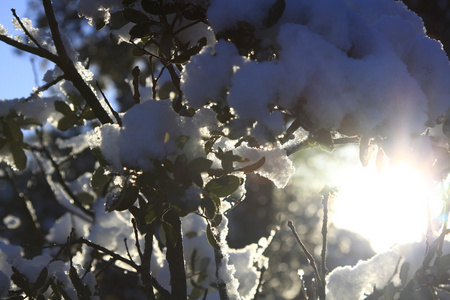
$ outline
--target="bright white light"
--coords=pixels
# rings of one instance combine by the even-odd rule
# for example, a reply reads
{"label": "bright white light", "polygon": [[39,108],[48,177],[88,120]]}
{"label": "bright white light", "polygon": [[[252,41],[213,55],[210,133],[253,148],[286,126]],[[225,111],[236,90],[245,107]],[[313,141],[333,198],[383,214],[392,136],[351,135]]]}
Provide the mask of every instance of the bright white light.
{"label": "bright white light", "polygon": [[438,216],[441,201],[436,188],[417,170],[410,166],[404,164],[386,168],[379,173],[374,166],[356,168],[355,172],[347,173],[348,177],[343,180],[338,196],[334,199],[334,206],[335,212],[332,216],[333,222],[339,227],[348,229],[357,232],[369,240],[375,251],[379,252],[387,249],[396,244],[415,241],[423,239],[428,227],[428,210],[431,216]]}

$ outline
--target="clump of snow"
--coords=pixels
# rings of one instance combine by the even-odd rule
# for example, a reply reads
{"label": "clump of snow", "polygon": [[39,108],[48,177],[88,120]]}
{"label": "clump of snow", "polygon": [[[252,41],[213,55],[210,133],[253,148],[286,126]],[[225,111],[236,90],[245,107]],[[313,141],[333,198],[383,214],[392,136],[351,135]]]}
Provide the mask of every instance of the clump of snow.
{"label": "clump of snow", "polygon": [[0,35],[7,36],[8,36],[8,31],[6,27],[5,28],[3,24],[0,24]]}
{"label": "clump of snow", "polygon": [[61,148],[71,148],[73,154],[77,154],[80,153],[86,149],[89,148],[89,142],[91,138],[91,134],[80,134],[82,135],[75,136],[65,140],[59,138],[56,140],[56,144]]}
{"label": "clump of snow", "polygon": [[220,103],[226,96],[226,92],[231,83],[231,79],[235,68],[243,63],[243,58],[239,56],[235,46],[224,41],[220,41],[213,47],[205,47],[198,55],[194,56],[183,71],[181,79],[181,87],[186,98],[193,107],[198,108],[202,107],[209,102],[213,102]]}
{"label": "clump of snow", "polygon": [[[397,286],[401,284],[399,274],[400,268],[404,262],[409,263],[409,269],[406,280],[411,280],[416,271],[420,268],[426,252],[426,244],[417,242],[415,243],[399,245],[387,251],[378,254],[366,261],[361,261],[354,267],[347,266],[334,269],[327,277],[327,299],[333,300],[356,299],[365,299],[364,294],[371,294],[375,287],[382,290],[391,280]],[[447,241],[445,247],[447,250],[449,245]]]}
{"label": "clump of snow", "polygon": [[103,20],[106,24],[109,22],[110,14],[110,10],[116,7],[121,6],[122,2],[121,0],[102,0],[98,1],[80,0],[78,6],[78,11],[79,15],[84,17],[89,20],[89,25],[95,25],[93,21],[99,20]]}
{"label": "clump of snow", "polygon": [[[207,48],[192,58],[183,74],[183,87],[186,91],[186,98],[190,105],[198,107],[211,101],[230,105],[238,118],[228,125],[235,136],[249,134],[263,142],[282,133],[287,128],[282,112],[294,117],[302,118],[307,115],[314,129],[326,129],[351,135],[358,134],[386,137],[394,143],[396,148],[408,151],[414,148],[415,139],[442,114],[450,108],[448,97],[450,93],[450,65],[440,43],[427,37],[421,20],[402,3],[388,0],[359,2],[354,0],[342,1],[322,0],[318,1],[296,0],[287,0],[285,11],[275,26],[267,30],[261,23],[275,1],[246,1],[244,6],[240,1],[212,0],[207,13],[214,33],[237,28],[238,21],[246,21],[255,27],[254,35],[266,49],[274,49],[277,58],[271,60],[239,62],[231,50],[233,46],[219,40],[215,56],[211,55],[211,49]],[[211,70],[219,65],[224,72],[212,77]],[[219,77],[223,84],[218,84]]]}
{"label": "clump of snow", "polygon": [[54,101],[57,100],[56,97],[46,97],[44,98],[34,97],[29,100],[21,99],[0,100],[0,117],[4,117],[11,113],[16,113],[22,115],[27,118],[31,118],[35,119],[41,123],[41,124],[45,124],[49,120],[56,118],[57,113],[54,109]]}
{"label": "clump of snow", "polygon": [[57,244],[63,244],[67,242],[67,238],[72,234],[76,237],[86,236],[89,231],[89,223],[82,219],[71,213],[67,213],[55,221],[55,223],[50,230],[46,237],[47,240]]}
{"label": "clump of snow", "polygon": [[[32,20],[25,18],[21,18],[21,22],[26,29],[28,33],[36,40],[40,47],[42,47],[54,54],[56,54],[56,49],[54,45],[53,46],[53,41],[49,32],[43,29],[38,28],[34,28],[32,24]],[[14,26],[16,30],[25,32],[24,30],[15,17],[12,20]],[[29,38],[28,43],[34,46],[39,46],[34,44],[34,42]]]}
{"label": "clump of snow", "polygon": [[[121,212],[115,211],[109,213],[105,212],[105,199],[100,199],[94,204],[95,220],[90,229],[90,234],[86,237],[92,242],[113,251],[117,254],[127,258],[129,253],[132,259],[137,263],[141,261],[137,250],[135,246],[136,243],[135,236],[131,221],[132,216],[129,211],[125,211]],[[120,262],[116,262],[117,265],[122,268],[128,270],[133,270],[131,267],[124,263]],[[144,245],[143,240],[140,240],[141,245]]]}
{"label": "clump of snow", "polygon": [[235,150],[235,154],[250,160],[246,163],[239,163],[240,167],[256,163],[257,162],[264,157],[265,161],[262,166],[254,171],[255,173],[267,178],[273,182],[279,188],[284,188],[295,171],[292,161],[288,157],[285,150],[277,148],[269,149],[262,149],[249,147],[245,142]]}
{"label": "clump of snow", "polygon": [[189,159],[201,156],[203,152],[200,139],[200,132],[193,122],[192,118],[181,117],[173,111],[170,101],[163,101],[149,100],[134,106],[123,115],[123,126],[119,127],[114,125],[105,125],[96,130],[96,135],[92,136],[90,141],[91,147],[100,147],[102,153],[107,161],[117,170],[121,170],[125,167],[141,169],[149,171],[153,169],[153,162],[182,153]]}

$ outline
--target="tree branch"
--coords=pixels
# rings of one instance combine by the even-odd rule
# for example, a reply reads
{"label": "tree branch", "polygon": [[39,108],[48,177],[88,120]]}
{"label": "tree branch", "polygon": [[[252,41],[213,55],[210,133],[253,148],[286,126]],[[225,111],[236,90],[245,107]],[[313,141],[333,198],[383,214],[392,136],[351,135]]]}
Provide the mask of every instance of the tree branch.
{"label": "tree branch", "polygon": [[187,292],[186,275],[184,259],[182,235],[181,230],[181,219],[173,209],[169,209],[164,215],[164,221],[163,225],[164,229],[168,231],[166,234],[167,238],[166,245],[167,248],[166,257],[169,266],[170,276],[171,277],[170,284],[171,282],[172,299],[187,299]]}
{"label": "tree branch", "polygon": [[16,13],[15,9],[11,9],[13,15],[21,27],[24,32],[31,40],[39,49],[42,49],[41,45],[38,43],[36,39],[35,39],[24,25],[19,17]]}
{"label": "tree branch", "polygon": [[1,41],[15,48],[20,50],[49,60],[58,65],[60,64],[60,58],[56,55],[43,48],[38,48],[24,44],[4,35],[0,35],[0,41]]}
{"label": "tree branch", "polygon": [[75,67],[67,52],[60,34],[57,21],[51,4],[51,0],[42,0],[45,12],[49,25],[52,36],[59,58],[59,60],[57,64],[65,74],[67,79],[70,80],[77,89],[94,112],[96,116],[102,124],[109,123],[114,123],[112,119],[102,105],[91,87],[85,81]]}
{"label": "tree branch", "polygon": [[288,221],[288,226],[291,230],[297,242],[301,247],[307,258],[307,260],[314,272],[314,274],[318,284],[320,285],[321,279],[320,273],[319,272],[314,258],[307,249],[303,242],[301,240],[298,234],[292,221]]}

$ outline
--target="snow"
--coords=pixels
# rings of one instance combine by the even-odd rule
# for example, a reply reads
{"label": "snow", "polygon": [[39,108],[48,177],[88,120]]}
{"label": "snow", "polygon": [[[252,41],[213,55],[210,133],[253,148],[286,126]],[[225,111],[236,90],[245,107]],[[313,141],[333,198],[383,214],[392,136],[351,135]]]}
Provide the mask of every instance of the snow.
{"label": "snow", "polygon": [[107,24],[109,21],[110,15],[109,11],[113,8],[121,6],[122,2],[121,0],[102,0],[98,1],[80,0],[78,5],[78,9],[79,15],[84,17],[89,20],[90,25],[95,26],[94,21],[100,20],[104,20]]}
{"label": "snow", "polygon": [[259,149],[250,147],[245,143],[244,143],[236,149],[235,154],[248,159],[249,163],[237,163],[240,167],[244,167],[247,165],[253,164],[259,161],[263,156],[265,159],[265,163],[258,169],[253,172],[267,178],[273,182],[278,188],[284,188],[295,171],[292,161],[288,157],[285,150],[276,148],[270,149]]}
{"label": "snow", "polygon": [[[21,18],[22,25],[25,27],[28,32],[39,44],[39,46],[44,48],[50,52],[56,55],[56,49],[53,44],[51,36],[49,32],[43,29],[33,27],[31,19],[26,18]],[[12,20],[14,26],[16,30],[21,31],[25,33],[24,29],[22,27],[19,23],[15,17]],[[32,45],[32,46],[36,46],[33,41],[29,38],[28,43]]]}
{"label": "snow", "polygon": [[[381,146],[391,158],[408,155],[428,161],[431,145],[428,137],[421,135],[438,117],[449,109],[450,80],[450,65],[440,43],[427,37],[421,19],[396,0],[286,0],[286,11],[274,26],[267,28],[264,22],[275,0],[211,0],[207,13],[210,27],[201,22],[178,36],[181,41],[195,44],[200,36],[207,34],[207,46],[190,60],[181,72],[181,83],[185,104],[198,110],[194,117],[180,117],[172,108],[170,101],[145,99],[122,115],[123,126],[105,124],[81,136],[58,142],[59,147],[70,147],[75,155],[87,147],[98,148],[113,170],[122,172],[125,167],[150,172],[154,169],[154,163],[184,155],[188,160],[205,156],[203,138],[209,138],[214,131],[228,133],[216,142],[213,149],[232,150],[234,154],[249,159],[244,163],[235,162],[234,167],[243,168],[265,158],[264,164],[254,172],[273,181],[278,188],[284,188],[295,170],[287,152],[306,138],[307,133],[301,129],[294,134],[295,139],[281,147],[277,141],[292,119],[308,116],[312,129],[387,138]],[[252,299],[261,275],[256,265],[268,265],[262,253],[268,242],[264,240],[241,249],[230,249],[226,242],[228,229],[226,216],[219,227],[222,260],[218,262],[217,278],[214,250],[208,245],[205,231],[207,221],[194,213],[182,219],[186,267],[205,271],[206,277],[198,279],[197,285],[207,288],[218,282],[226,284],[230,299]],[[139,263],[134,232],[130,222],[132,216],[128,211],[105,213],[105,204],[116,195],[112,194],[94,203],[95,219],[74,206],[63,186],[48,175],[47,180],[57,199],[69,212],[56,221],[45,239],[55,243],[64,243],[74,227],[76,234]],[[425,244],[418,243],[398,246],[356,265],[337,268],[327,276],[329,299],[359,299],[376,288],[382,288],[393,278],[394,284],[401,284],[395,267],[402,262],[410,263],[410,276],[419,268],[425,251]],[[68,275],[70,264],[53,260],[50,249],[30,260],[21,257],[20,248],[0,241],[0,296],[5,296],[4,287],[10,285],[11,265],[15,267],[33,281],[45,265],[50,273],[64,284],[70,297],[77,297]],[[224,40],[216,41],[214,34],[237,28],[240,21],[249,23],[264,52],[274,50],[275,56],[256,60],[241,56],[234,45]],[[13,112],[38,119],[42,124],[59,118],[53,107],[56,98],[0,100],[0,118]],[[78,11],[92,24],[100,20],[108,22],[112,10],[121,6],[122,0],[80,1]],[[152,274],[165,288],[170,286],[169,274],[163,253],[155,241],[152,262]],[[25,18],[21,21],[42,47],[56,53],[48,32],[32,27],[31,21]],[[218,103],[221,107],[230,106],[235,118],[226,124],[218,124],[209,103]],[[94,77],[78,60],[78,55],[64,36],[64,43],[77,70],[88,84]],[[85,244],[73,260],[75,269],[82,275],[82,265],[89,260],[90,251]],[[87,173],[69,186],[75,191],[92,192],[88,181],[91,174]],[[201,198],[201,189],[190,187],[180,200],[197,205]],[[262,146],[252,147],[244,141],[235,149],[236,138],[253,137]],[[94,290],[96,282],[93,274],[89,273],[82,279]],[[11,215],[3,220],[7,227],[14,228],[20,225]],[[59,87],[65,96],[73,91],[73,85],[63,82]],[[45,79],[48,83],[61,73],[56,68],[46,74]],[[11,156],[2,148],[1,159],[10,162]],[[211,153],[207,156],[219,167],[220,161]],[[243,186],[235,193],[238,198],[246,192]],[[118,34],[125,39],[127,27],[123,27]],[[131,270],[125,263],[116,262],[120,268]],[[7,34],[6,29],[0,25],[0,34]],[[105,103],[101,101],[106,111],[110,112]],[[49,175],[51,169],[43,164]]]}
{"label": "snow", "polygon": [[[172,110],[170,101],[160,101],[150,100],[134,106],[127,112],[123,118],[123,125],[120,136],[120,147],[119,154],[123,165],[132,168],[139,168],[145,170],[152,170],[153,166],[153,160],[162,160],[163,158],[172,156],[183,151],[189,158],[196,154],[201,154],[198,129],[192,123],[192,119],[180,117]],[[187,139],[187,141],[181,141]]]}
{"label": "snow", "polygon": [[[364,294],[372,294],[374,287],[381,290],[391,281],[397,286],[401,284],[399,274],[400,268],[404,262],[409,264],[409,270],[405,279],[409,281],[418,269],[420,268],[426,252],[426,246],[424,242],[417,242],[415,243],[398,245],[387,251],[378,254],[366,261],[359,261],[355,267],[348,266],[335,268],[327,277],[327,299],[334,300],[355,299],[364,299]],[[445,242],[444,253],[448,251],[449,242]]]}
{"label": "snow", "polygon": [[[216,33],[236,28],[238,21],[244,20],[255,27],[255,36],[261,38],[266,47],[276,49],[280,58],[269,61],[239,61],[232,46],[223,41],[219,41],[214,52],[208,47],[192,58],[183,73],[183,87],[186,91],[186,100],[196,108],[211,101],[230,105],[238,117],[229,124],[231,132],[239,135],[251,131],[250,135],[263,142],[282,133],[286,125],[281,113],[275,108],[280,108],[294,114],[300,103],[313,124],[314,128],[346,131],[346,120],[351,119],[354,133],[375,136],[380,135],[394,141],[402,140],[394,146],[405,151],[413,149],[414,137],[420,135],[426,128],[425,123],[432,125],[438,116],[449,108],[448,98],[450,91],[448,80],[450,73],[449,63],[440,43],[425,36],[422,20],[400,3],[388,0],[359,2],[355,1],[286,1],[286,8],[283,16],[273,28],[266,29],[261,23],[274,1],[246,1],[244,6],[240,1],[211,1],[208,14],[212,29]],[[224,71],[212,77],[213,70],[219,68]]]}
{"label": "snow", "polygon": [[209,102],[214,102],[221,103],[226,96],[226,89],[230,86],[233,73],[236,68],[244,62],[243,58],[239,55],[235,46],[224,41],[220,41],[213,47],[206,47],[197,55],[192,58],[190,62],[183,71],[181,78],[181,87],[187,100],[191,106],[198,108],[202,107]]}

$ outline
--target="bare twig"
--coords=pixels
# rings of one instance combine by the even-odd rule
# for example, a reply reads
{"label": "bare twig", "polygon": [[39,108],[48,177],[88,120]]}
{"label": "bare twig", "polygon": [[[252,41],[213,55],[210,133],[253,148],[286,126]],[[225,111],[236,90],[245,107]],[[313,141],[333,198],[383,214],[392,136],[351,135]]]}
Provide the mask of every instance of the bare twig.
{"label": "bare twig", "polygon": [[9,37],[4,35],[0,35],[0,41],[1,41],[12,46],[17,49],[24,51],[49,60],[58,65],[60,62],[60,58],[56,55],[43,48],[39,48],[24,44]]}
{"label": "bare twig", "polygon": [[25,101],[29,101],[30,100],[36,95],[41,92],[43,92],[45,91],[59,82],[64,79],[64,75],[60,75],[62,76],[59,76],[50,82],[36,89],[30,96],[25,99]]}
{"label": "bare twig", "polygon": [[143,253],[142,253],[139,241],[137,225],[136,220],[133,218],[131,219],[135,236],[135,245],[137,249],[139,256],[141,260],[141,263],[143,260]]}
{"label": "bare twig", "polygon": [[75,67],[67,52],[62,39],[52,5],[50,0],[43,0],[43,4],[46,17],[48,21],[53,40],[59,57],[57,64],[65,74],[67,79],[71,81],[86,101],[102,124],[109,123],[114,123],[106,110],[102,106],[100,101],[95,94],[92,88],[85,81]]}
{"label": "bare twig", "polygon": [[114,116],[116,120],[120,127],[121,125],[122,127],[122,122],[120,117],[118,113],[115,111],[106,97],[97,80],[96,82],[97,88],[98,88],[103,98],[110,110]]}
{"label": "bare twig", "polygon": [[300,238],[298,234],[292,221],[288,221],[288,226],[291,230],[293,235],[298,243],[302,249],[307,258],[307,260],[314,272],[315,277],[317,282],[320,283],[321,281],[321,277],[319,272],[314,258],[310,253]]}
{"label": "bare twig", "polygon": [[139,104],[141,100],[140,98],[139,85],[139,80],[141,72],[138,66],[135,66],[132,71],[133,81],[134,94],[133,95],[134,102],[137,104]]}
{"label": "bare twig", "polygon": [[13,14],[13,15],[19,24],[23,31],[38,48],[42,49],[41,45],[38,43],[36,39],[35,39],[24,25],[19,17],[16,13],[15,9],[12,8],[11,10]]}
{"label": "bare twig", "polygon": [[[56,178],[61,185],[64,191],[71,199],[75,205],[77,207],[83,211],[87,216],[92,217],[94,216],[93,212],[86,209],[66,183],[59,169],[59,166],[53,158],[50,152],[47,148],[43,143],[42,139],[42,135],[37,131],[36,131],[42,147],[38,148],[30,145],[31,150],[38,152],[43,152],[51,164],[54,169],[54,174]],[[91,220],[82,215],[78,216],[88,221],[92,221]]]}
{"label": "bare twig", "polygon": [[127,242],[127,238],[124,238],[124,244],[126,249],[127,255],[131,262],[132,260],[134,263],[134,260],[133,260],[129,251],[128,245]]}

